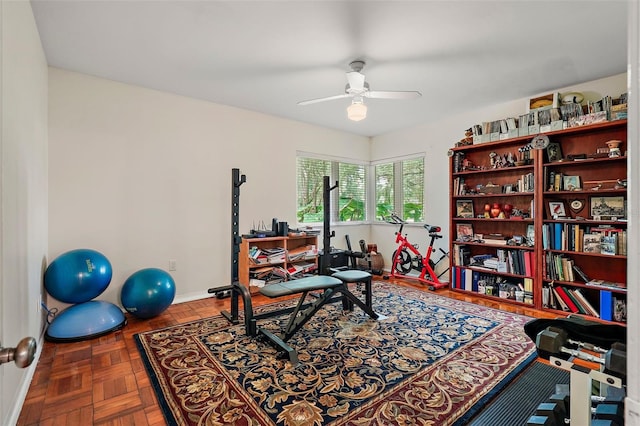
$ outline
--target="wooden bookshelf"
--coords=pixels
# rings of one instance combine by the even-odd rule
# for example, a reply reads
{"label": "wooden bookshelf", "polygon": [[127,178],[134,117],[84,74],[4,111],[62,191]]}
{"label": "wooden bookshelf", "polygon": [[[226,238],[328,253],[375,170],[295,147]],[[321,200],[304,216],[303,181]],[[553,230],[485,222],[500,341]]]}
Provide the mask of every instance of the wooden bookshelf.
{"label": "wooden bookshelf", "polygon": [[[627,123],[624,119],[544,133],[555,149],[560,148],[561,161],[550,161],[547,149],[528,151],[530,160],[494,167],[496,157],[521,160],[520,148],[530,143],[533,135],[452,148],[450,167],[450,231],[452,266],[450,282],[454,291],[472,292],[485,297],[565,314],[572,313],[609,321],[624,323],[615,307],[626,306],[626,233]],[[577,312],[568,311],[553,297],[560,286],[577,308]],[[584,234],[599,234],[601,247],[596,251],[584,250]],[[619,157],[609,158],[607,141],[622,140]],[[499,257],[500,269],[470,262],[484,257],[490,258]],[[527,269],[514,264],[514,254],[534,264]],[[485,238],[490,234],[501,234],[507,242]],[[515,216],[504,213],[506,204],[521,215]],[[478,281],[498,285],[490,290],[478,285]],[[574,265],[587,277],[588,282],[576,272]],[[468,234],[471,227],[473,236],[467,238],[461,234]],[[499,217],[493,217],[497,211],[503,212]]]}
{"label": "wooden bookshelf", "polygon": [[[313,263],[313,272],[318,267],[317,250],[317,235],[307,236],[284,236],[257,238],[243,238],[241,242],[238,263],[239,282],[244,285],[249,287],[252,294],[258,292],[258,287],[250,285],[252,272],[261,269],[267,269],[280,268],[286,271],[297,265]],[[262,252],[268,252],[272,249],[276,249],[281,250],[282,256],[277,255],[271,259],[266,259],[262,258],[260,262],[251,259],[252,248],[256,248]],[[288,276],[284,276],[284,281],[291,278]],[[303,255],[297,258],[296,255]]]}

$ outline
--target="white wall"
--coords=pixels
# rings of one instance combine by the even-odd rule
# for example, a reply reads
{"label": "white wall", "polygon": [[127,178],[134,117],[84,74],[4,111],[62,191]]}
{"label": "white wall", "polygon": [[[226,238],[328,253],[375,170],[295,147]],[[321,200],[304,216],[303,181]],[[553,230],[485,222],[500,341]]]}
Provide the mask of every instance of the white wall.
{"label": "white wall", "polygon": [[[0,220],[2,224],[0,250],[0,341],[4,347],[14,347],[24,337],[31,336],[41,341],[41,330],[44,322],[38,311],[43,269],[46,260],[47,240],[47,66],[32,13],[30,2],[4,1],[0,2],[0,97],[2,103],[0,117],[1,128],[0,147],[1,174],[0,181]],[[0,424],[9,425],[16,422],[35,367],[35,363],[28,369],[19,369],[13,362],[0,367]]]}
{"label": "white wall", "polygon": [[[433,122],[428,122],[423,125],[372,138],[371,160],[375,161],[420,152],[425,152],[425,220],[428,224],[442,226],[445,238],[441,239],[436,246],[448,251],[449,239],[449,159],[447,155],[448,149],[455,146],[456,142],[463,138],[465,130],[475,124],[480,124],[484,121],[491,121],[511,116],[518,116],[527,112],[529,97],[497,105],[488,105],[484,108],[470,111]],[[573,91],[583,92],[586,100],[598,100],[607,94],[615,98],[627,91],[626,73],[602,79],[557,89],[561,93]],[[370,240],[377,244],[385,259],[385,267],[390,268],[392,254],[395,248],[394,232],[396,227],[386,224],[372,225]],[[425,229],[417,225],[405,226],[410,242],[419,243],[421,252],[426,249],[428,236]],[[532,98],[543,94],[532,94]]]}
{"label": "white wall", "polygon": [[639,306],[640,290],[637,284],[640,279],[640,264],[637,260],[640,254],[640,194],[638,190],[640,183],[640,153],[639,149],[640,127],[640,7],[637,1],[629,1],[628,41],[629,75],[628,84],[630,96],[629,105],[628,135],[629,139],[628,181],[629,185],[627,198],[629,217],[628,232],[633,238],[629,238],[628,251],[628,259],[634,260],[627,263],[628,282],[634,284],[628,286],[627,304],[628,308],[628,325],[627,342],[628,356],[627,365],[629,375],[627,383],[628,389],[625,405],[626,414],[625,421],[628,426],[635,426],[640,425],[640,375],[635,368],[638,364],[640,357],[640,337],[637,332],[637,327],[640,322],[640,311]]}
{"label": "white wall", "polygon": [[[49,260],[71,249],[90,248],[100,251],[111,261],[114,273],[111,284],[98,299],[120,304],[119,292],[127,276],[142,268],[155,267],[167,270],[169,258],[177,260],[177,270],[172,273],[177,286],[176,302],[207,296],[207,288],[229,285],[231,271],[231,170],[238,167],[248,180],[240,188],[240,233],[248,233],[254,224],[263,221],[270,227],[272,217],[295,225],[296,199],[295,169],[297,150],[356,159],[369,158],[370,139],[234,108],[119,83],[50,67],[49,74],[49,232]],[[49,298],[49,306],[66,306]]]}

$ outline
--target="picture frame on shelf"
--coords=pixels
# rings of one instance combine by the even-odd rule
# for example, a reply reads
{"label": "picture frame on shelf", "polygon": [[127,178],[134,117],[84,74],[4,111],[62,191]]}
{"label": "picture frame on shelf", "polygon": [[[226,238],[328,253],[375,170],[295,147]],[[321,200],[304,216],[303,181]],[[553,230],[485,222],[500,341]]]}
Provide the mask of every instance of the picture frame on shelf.
{"label": "picture frame on shelf", "polygon": [[600,254],[601,250],[601,243],[602,235],[598,233],[585,233],[583,236],[583,252],[588,253],[596,253]]}
{"label": "picture frame on shelf", "polygon": [[563,189],[566,191],[575,191],[580,190],[582,189],[581,178],[580,176],[574,175],[564,175],[563,178]]}
{"label": "picture frame on shelf", "polygon": [[627,217],[625,198],[624,196],[595,196],[590,198],[590,216],[595,220],[612,220],[623,219]]}
{"label": "picture frame on shelf", "polygon": [[548,200],[545,205],[546,209],[547,217],[550,219],[567,218],[567,208],[565,200]]}
{"label": "picture frame on shelf", "polygon": [[533,246],[535,243],[535,229],[533,224],[528,224],[527,226],[526,235],[527,241],[530,246]]}
{"label": "picture frame on shelf", "polygon": [[473,229],[473,225],[470,223],[456,223],[456,232],[457,240],[471,241],[474,236]]}
{"label": "picture frame on shelf", "polygon": [[456,200],[456,216],[460,218],[472,218],[475,216],[474,211],[473,200]]}
{"label": "picture frame on shelf", "polygon": [[584,208],[586,204],[586,199],[580,198],[577,198],[569,200],[569,207],[572,213],[576,215],[581,212]]}
{"label": "picture frame on shelf", "polygon": [[548,162],[554,162],[559,161],[563,159],[561,146],[560,143],[556,142],[550,142],[546,149],[547,156],[548,160]]}

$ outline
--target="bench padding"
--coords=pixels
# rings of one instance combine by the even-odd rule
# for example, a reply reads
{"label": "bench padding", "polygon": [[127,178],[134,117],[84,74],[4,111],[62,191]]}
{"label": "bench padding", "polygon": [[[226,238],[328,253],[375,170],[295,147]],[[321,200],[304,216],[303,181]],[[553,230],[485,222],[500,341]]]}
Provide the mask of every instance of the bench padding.
{"label": "bench padding", "polygon": [[332,276],[337,278],[344,282],[352,283],[359,282],[365,282],[371,280],[372,277],[370,273],[364,271],[356,270],[347,270],[343,271],[340,271],[332,274]]}
{"label": "bench padding", "polygon": [[270,284],[260,288],[259,292],[264,295],[271,298],[295,294],[312,291],[321,290],[338,287],[344,283],[339,279],[334,277],[318,275],[310,277],[278,283]]}

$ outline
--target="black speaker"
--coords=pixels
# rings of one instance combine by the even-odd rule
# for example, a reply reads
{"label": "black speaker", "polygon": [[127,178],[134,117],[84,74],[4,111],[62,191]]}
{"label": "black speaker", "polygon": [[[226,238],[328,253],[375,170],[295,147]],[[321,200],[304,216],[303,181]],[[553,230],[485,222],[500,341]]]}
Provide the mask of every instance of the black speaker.
{"label": "black speaker", "polygon": [[288,234],[288,223],[286,222],[278,222],[278,235],[281,236],[287,236]]}

